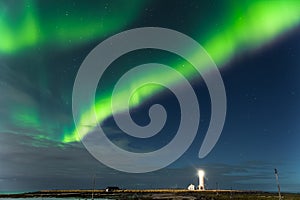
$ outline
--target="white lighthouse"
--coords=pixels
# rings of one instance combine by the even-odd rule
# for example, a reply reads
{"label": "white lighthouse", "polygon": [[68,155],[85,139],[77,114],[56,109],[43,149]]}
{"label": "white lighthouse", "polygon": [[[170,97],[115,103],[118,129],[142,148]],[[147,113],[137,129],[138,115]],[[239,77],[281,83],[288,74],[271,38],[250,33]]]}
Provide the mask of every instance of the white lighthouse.
{"label": "white lighthouse", "polygon": [[199,185],[198,189],[201,190],[205,190],[205,185],[204,180],[205,172],[202,170],[198,170],[199,184]]}

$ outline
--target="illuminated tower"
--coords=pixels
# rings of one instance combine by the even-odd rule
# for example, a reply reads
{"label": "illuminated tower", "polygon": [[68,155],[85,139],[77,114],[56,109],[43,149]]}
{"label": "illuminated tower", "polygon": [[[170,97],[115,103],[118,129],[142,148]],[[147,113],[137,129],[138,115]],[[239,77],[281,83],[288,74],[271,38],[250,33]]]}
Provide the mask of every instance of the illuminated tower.
{"label": "illuminated tower", "polygon": [[198,172],[199,182],[199,190],[205,190],[205,187],[204,184],[205,186],[204,179],[205,174],[203,170],[199,170]]}

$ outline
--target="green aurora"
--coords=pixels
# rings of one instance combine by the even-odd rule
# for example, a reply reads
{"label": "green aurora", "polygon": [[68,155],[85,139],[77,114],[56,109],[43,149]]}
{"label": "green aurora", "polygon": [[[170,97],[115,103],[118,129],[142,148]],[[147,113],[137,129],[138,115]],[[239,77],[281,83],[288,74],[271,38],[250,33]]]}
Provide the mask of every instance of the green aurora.
{"label": "green aurora", "polygon": [[[62,48],[69,48],[71,42],[73,46],[83,44],[98,38],[102,38],[111,34],[125,27],[127,23],[131,23],[138,16],[138,12],[143,4],[144,5],[143,1],[134,0],[129,4],[123,5],[122,7],[118,7],[119,1],[110,2],[110,6],[104,2],[98,2],[98,5],[92,6],[87,5],[84,1],[78,1],[75,8],[71,1],[67,1],[63,4],[58,1],[41,2],[32,0],[26,0],[19,3],[18,13],[14,12],[10,12],[10,6],[15,10],[17,5],[7,5],[3,1],[0,5],[0,52],[3,54],[13,54],[29,48],[33,48],[37,46],[48,46],[52,44],[58,45]],[[56,9],[61,7],[61,11]],[[119,16],[121,12],[122,17]]]}
{"label": "green aurora", "polygon": [[[143,6],[148,3],[141,1],[135,1],[129,5],[123,6],[121,14],[119,9],[106,10],[105,4],[103,4],[100,11],[95,6],[95,10],[84,11],[84,9],[61,12],[49,12],[55,7],[62,4],[52,2],[47,6],[40,7],[36,1],[25,1],[23,6],[20,10],[20,14],[14,18],[12,18],[13,13],[6,12],[5,6],[1,4],[0,25],[0,53],[4,55],[12,55],[39,46],[46,48],[50,45],[56,45],[67,49],[75,45],[81,45],[104,38],[124,30],[133,23],[144,11]],[[244,1],[242,5],[232,1],[229,5],[224,7],[224,13],[222,19],[218,18],[212,18],[220,25],[217,32],[214,27],[207,27],[197,26],[197,19],[194,19],[194,26],[197,37],[195,38],[206,50],[219,67],[225,66],[231,60],[247,51],[254,51],[273,41],[280,36],[292,30],[300,24],[300,1],[295,1],[290,0],[286,1]],[[84,134],[88,134],[91,130],[93,125],[102,121],[111,116],[111,94],[107,93],[97,97],[95,105],[87,105],[87,109],[82,114],[80,124],[89,125],[75,128],[73,124],[64,127],[62,131],[62,136],[59,140],[64,143],[81,141],[77,134],[77,130]],[[15,122],[22,121],[26,121],[27,126],[33,126],[37,128],[41,126],[41,120],[37,111],[22,108],[16,111],[12,117]],[[130,107],[136,107],[142,104],[145,100],[158,93],[160,89],[153,87],[142,87],[131,97]],[[183,67],[183,63],[174,61],[173,67],[187,77],[191,78],[195,75],[193,70]],[[123,103],[124,95],[128,90],[124,89],[124,94],[120,93],[116,98],[117,102]],[[172,77],[168,77],[168,80],[172,84],[177,84],[177,80]],[[198,52],[191,52],[193,59],[199,59]],[[153,72],[149,76],[159,76],[163,78],[167,77],[164,73],[158,75]],[[98,121],[91,121],[96,110]],[[110,6],[113,8],[119,8],[116,0],[114,5]],[[134,80],[127,85],[135,86]],[[63,5],[66,6],[65,11],[69,9],[68,5]],[[143,76],[138,78],[143,81]]]}

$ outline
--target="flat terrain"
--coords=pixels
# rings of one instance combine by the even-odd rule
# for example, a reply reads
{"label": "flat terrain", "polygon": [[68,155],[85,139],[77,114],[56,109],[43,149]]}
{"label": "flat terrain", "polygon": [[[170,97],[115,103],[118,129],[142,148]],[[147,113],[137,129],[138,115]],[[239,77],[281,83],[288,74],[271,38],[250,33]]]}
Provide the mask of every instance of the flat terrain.
{"label": "flat terrain", "polygon": [[[50,197],[55,197],[59,198],[68,197],[72,197],[80,199],[91,199],[93,193],[93,197],[95,198],[124,199],[139,199],[143,200],[152,199],[163,199],[167,200],[171,199],[180,200],[194,200],[198,199],[205,200],[222,200],[226,199],[241,200],[245,199],[250,200],[279,200],[278,195],[275,193],[260,192],[252,191],[218,190],[194,191],[182,190],[161,189],[157,190],[116,190],[112,192],[107,192],[103,190],[46,190],[35,192],[19,194],[6,194],[0,195],[0,198],[24,198],[41,197],[45,198]],[[300,200],[300,194],[283,194],[283,199],[294,200]]]}

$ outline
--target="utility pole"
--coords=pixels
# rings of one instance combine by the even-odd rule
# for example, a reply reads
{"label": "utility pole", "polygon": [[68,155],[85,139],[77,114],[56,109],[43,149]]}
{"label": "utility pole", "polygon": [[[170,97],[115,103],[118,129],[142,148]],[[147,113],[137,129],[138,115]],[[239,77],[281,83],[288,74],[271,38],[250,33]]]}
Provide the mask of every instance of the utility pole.
{"label": "utility pole", "polygon": [[275,171],[275,175],[278,189],[279,199],[280,200],[282,200],[280,188],[278,174],[278,172],[276,168],[273,170]]}
{"label": "utility pole", "polygon": [[95,176],[94,174],[93,181],[93,185],[92,196],[92,200],[94,200],[94,196],[95,184]]}

